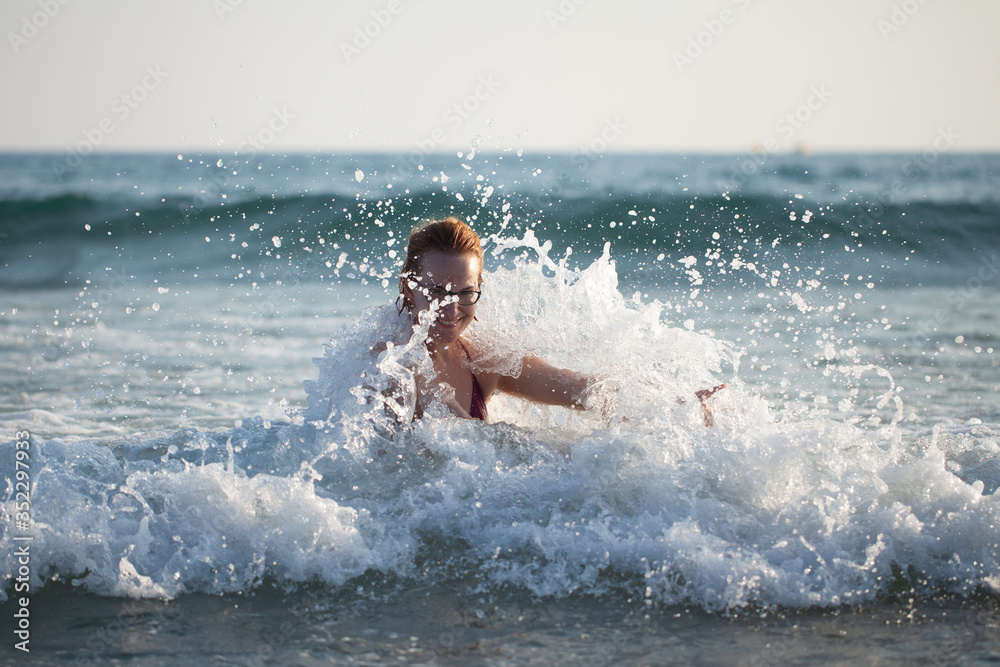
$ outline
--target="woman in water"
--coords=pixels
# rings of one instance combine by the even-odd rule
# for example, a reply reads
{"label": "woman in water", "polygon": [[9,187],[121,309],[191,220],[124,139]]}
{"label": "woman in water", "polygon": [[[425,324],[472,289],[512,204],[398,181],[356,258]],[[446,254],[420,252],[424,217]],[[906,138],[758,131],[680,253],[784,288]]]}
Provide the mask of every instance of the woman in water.
{"label": "woman in water", "polygon": [[[585,409],[592,379],[573,371],[557,368],[536,356],[524,357],[518,375],[504,375],[494,372],[473,372],[476,362],[486,353],[461,337],[475,319],[476,305],[482,292],[483,253],[480,238],[467,224],[452,217],[424,224],[414,229],[409,238],[406,258],[400,275],[400,293],[397,303],[400,314],[407,311],[412,323],[417,324],[421,314],[433,310],[433,320],[426,344],[436,375],[432,378],[418,378],[418,392],[423,399],[437,387],[446,388],[440,394],[453,413],[466,418],[487,420],[487,402],[497,391],[539,403],[576,409]],[[706,425],[712,425],[712,416],[704,402],[724,384],[696,394],[702,403]]]}

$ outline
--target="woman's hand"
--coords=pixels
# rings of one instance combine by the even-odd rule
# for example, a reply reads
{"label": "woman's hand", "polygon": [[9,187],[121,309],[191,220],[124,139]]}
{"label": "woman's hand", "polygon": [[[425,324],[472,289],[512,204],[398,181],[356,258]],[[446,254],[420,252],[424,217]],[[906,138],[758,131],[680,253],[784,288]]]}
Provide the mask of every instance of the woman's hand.
{"label": "woman's hand", "polygon": [[707,404],[706,401],[718,391],[727,387],[726,382],[709,389],[700,390],[694,393],[699,399],[703,412],[705,425],[709,427],[713,425],[714,421],[713,414]]}

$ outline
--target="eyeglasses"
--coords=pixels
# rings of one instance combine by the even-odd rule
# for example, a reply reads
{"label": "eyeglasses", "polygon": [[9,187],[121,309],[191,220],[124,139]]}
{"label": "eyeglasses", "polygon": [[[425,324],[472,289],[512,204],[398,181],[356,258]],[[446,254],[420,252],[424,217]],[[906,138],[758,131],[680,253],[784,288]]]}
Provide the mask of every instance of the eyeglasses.
{"label": "eyeglasses", "polygon": [[448,297],[455,297],[458,304],[464,306],[470,306],[477,303],[481,295],[481,291],[468,290],[455,292],[439,288],[422,288],[420,291],[430,300],[435,302],[442,301]]}

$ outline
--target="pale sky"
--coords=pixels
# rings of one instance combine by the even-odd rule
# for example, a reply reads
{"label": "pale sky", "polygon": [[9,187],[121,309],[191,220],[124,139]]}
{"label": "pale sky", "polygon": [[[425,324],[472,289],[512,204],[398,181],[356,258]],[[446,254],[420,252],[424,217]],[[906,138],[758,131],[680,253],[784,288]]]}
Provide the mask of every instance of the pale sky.
{"label": "pale sky", "polygon": [[0,77],[3,87],[0,151],[80,149],[231,152],[256,146],[263,152],[399,151],[450,152],[478,143],[483,149],[553,152],[595,151],[738,152],[750,149],[836,151],[913,151],[929,146],[945,131],[960,151],[1000,151],[1000,3],[995,0],[503,0],[268,1],[264,0],[4,0],[0,6]]}

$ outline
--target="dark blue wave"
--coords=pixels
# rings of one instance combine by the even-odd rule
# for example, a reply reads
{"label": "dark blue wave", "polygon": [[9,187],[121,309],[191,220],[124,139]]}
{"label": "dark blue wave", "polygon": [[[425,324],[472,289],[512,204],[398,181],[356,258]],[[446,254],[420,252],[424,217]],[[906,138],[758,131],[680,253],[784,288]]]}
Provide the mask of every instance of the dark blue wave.
{"label": "dark blue wave", "polygon": [[[538,182],[514,178],[484,203],[473,179],[454,183],[447,192],[430,180],[416,181],[402,197],[384,189],[367,197],[339,194],[332,188],[302,188],[302,192],[257,194],[236,189],[226,199],[201,193],[141,196],[127,190],[87,192],[63,191],[34,199],[23,190],[0,200],[0,284],[24,287],[80,282],[110,266],[140,274],[227,280],[249,271],[271,273],[277,265],[305,280],[329,276],[324,266],[346,252],[351,261],[390,270],[400,259],[407,233],[418,220],[452,214],[470,220],[485,239],[494,233],[520,237],[529,228],[543,241],[551,241],[559,257],[568,246],[581,260],[601,253],[606,242],[622,270],[643,272],[661,252],[671,259],[720,251],[725,256],[780,255],[804,264],[882,260],[905,272],[904,260],[916,274],[930,265],[959,271],[973,257],[1000,247],[1000,204],[990,197],[927,197],[885,202],[837,194],[822,202],[813,195],[789,195],[787,185],[803,170],[791,162],[773,169],[783,187],[690,191],[655,182],[656,169],[639,170],[636,180],[601,175],[595,170],[574,174],[571,159],[556,178]],[[867,175],[846,160],[834,169],[844,181]],[[391,169],[381,175],[391,182]],[[970,170],[979,179],[982,169]]]}

